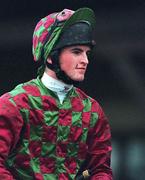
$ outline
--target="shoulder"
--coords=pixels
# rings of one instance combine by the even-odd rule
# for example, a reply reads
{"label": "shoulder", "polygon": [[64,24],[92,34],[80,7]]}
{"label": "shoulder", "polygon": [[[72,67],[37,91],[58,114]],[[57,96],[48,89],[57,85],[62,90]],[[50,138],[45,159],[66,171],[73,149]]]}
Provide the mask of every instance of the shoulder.
{"label": "shoulder", "polygon": [[82,100],[87,102],[90,103],[91,108],[92,106],[92,111],[98,111],[96,110],[101,111],[99,110],[103,111],[102,110],[100,103],[95,99],[86,94],[86,93],[79,88],[76,88],[76,92],[77,92],[79,96]]}
{"label": "shoulder", "polygon": [[107,118],[101,104],[95,99],[87,95],[85,92],[78,88],[76,88],[76,91],[79,96],[81,99],[82,102],[83,100],[83,103],[85,111],[89,111],[88,110],[93,114],[97,114],[98,118],[102,121],[103,119],[106,120]]}
{"label": "shoulder", "polygon": [[38,86],[37,79],[34,79],[27,82],[23,83],[22,83],[18,85],[12,90],[11,91],[4,94],[0,97],[0,102],[3,103],[7,104],[7,106],[12,104],[16,106],[19,105],[22,107],[26,105],[23,104],[26,104],[28,101],[28,97],[31,96],[40,96],[40,92]]}
{"label": "shoulder", "polygon": [[11,91],[8,93],[12,96],[11,97],[19,96],[20,95],[30,96],[28,95],[36,96],[40,96],[39,86],[38,79],[33,79],[27,82],[23,83],[22,83],[18,85]]}
{"label": "shoulder", "polygon": [[37,81],[39,80],[36,79],[34,79],[27,82],[23,83],[22,83],[18,85],[11,91],[8,93],[12,96],[10,97],[14,97],[22,94],[27,96],[29,95],[38,96],[40,95],[38,83]]}

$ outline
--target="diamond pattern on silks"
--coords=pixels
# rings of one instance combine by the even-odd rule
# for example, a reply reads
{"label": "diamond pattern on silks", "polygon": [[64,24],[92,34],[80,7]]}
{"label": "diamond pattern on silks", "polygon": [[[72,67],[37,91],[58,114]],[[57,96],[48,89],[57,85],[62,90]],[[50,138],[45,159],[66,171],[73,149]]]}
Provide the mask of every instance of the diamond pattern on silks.
{"label": "diamond pattern on silks", "polygon": [[12,151],[7,160],[7,167],[16,179],[30,179],[43,180],[47,179],[52,180],[71,180],[75,179],[75,177],[82,163],[84,162],[88,148],[86,143],[89,129],[94,127],[98,119],[98,115],[95,108],[93,106],[92,99],[87,96],[78,89],[73,88],[70,93],[65,99],[63,103],[64,104],[60,104],[58,99],[54,93],[46,89],[38,78],[31,81],[22,85],[17,87],[9,93],[9,103],[14,105],[18,110],[23,120],[23,127],[19,135],[20,137],[16,147],[15,151]]}

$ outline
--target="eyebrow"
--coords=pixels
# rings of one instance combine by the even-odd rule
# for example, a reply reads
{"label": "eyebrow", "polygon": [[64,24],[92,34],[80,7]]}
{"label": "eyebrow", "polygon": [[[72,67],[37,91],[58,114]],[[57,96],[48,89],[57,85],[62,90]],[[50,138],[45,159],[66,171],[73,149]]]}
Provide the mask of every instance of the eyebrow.
{"label": "eyebrow", "polygon": [[[84,51],[81,47],[77,47],[76,45],[76,47],[72,47],[71,50]],[[87,52],[92,50],[90,49],[88,49]]]}
{"label": "eyebrow", "polygon": [[71,50],[76,50],[83,51],[83,49],[78,47],[72,47]]}

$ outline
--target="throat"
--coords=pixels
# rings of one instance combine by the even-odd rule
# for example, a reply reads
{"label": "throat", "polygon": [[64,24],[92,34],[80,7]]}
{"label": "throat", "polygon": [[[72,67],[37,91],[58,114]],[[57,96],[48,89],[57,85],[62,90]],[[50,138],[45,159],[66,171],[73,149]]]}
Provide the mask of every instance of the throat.
{"label": "throat", "polygon": [[52,77],[46,73],[44,73],[41,79],[42,82],[45,86],[46,87],[57,94],[60,101],[62,103],[67,94],[73,87],[73,85],[70,85],[63,82]]}
{"label": "throat", "polygon": [[72,80],[65,72],[60,69],[56,72],[56,74],[57,78],[61,80],[65,83],[69,85],[74,85],[75,86],[79,84],[79,81]]}

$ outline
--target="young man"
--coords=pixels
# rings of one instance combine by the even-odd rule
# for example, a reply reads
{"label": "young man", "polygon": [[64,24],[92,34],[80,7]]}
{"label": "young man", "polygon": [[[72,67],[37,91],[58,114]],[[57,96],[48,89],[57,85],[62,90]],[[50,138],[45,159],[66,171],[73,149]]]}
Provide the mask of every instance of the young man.
{"label": "young man", "polygon": [[105,180],[112,180],[112,171],[110,167],[111,141],[110,127],[103,111],[97,101],[96,101],[74,86],[78,82],[83,81],[89,60],[89,55],[94,45],[92,37],[92,33],[95,23],[95,17],[93,11],[88,8],[81,8],[76,11],[65,9],[61,12],[51,14],[39,21],[34,31],[33,42],[33,53],[35,61],[42,61],[42,65],[39,69],[38,74],[38,78],[23,84],[18,85],[15,89],[10,92],[3,95],[0,99],[0,179],[5,180],[9,180],[14,179],[18,180],[22,179],[27,180],[71,180],[78,179]]}

